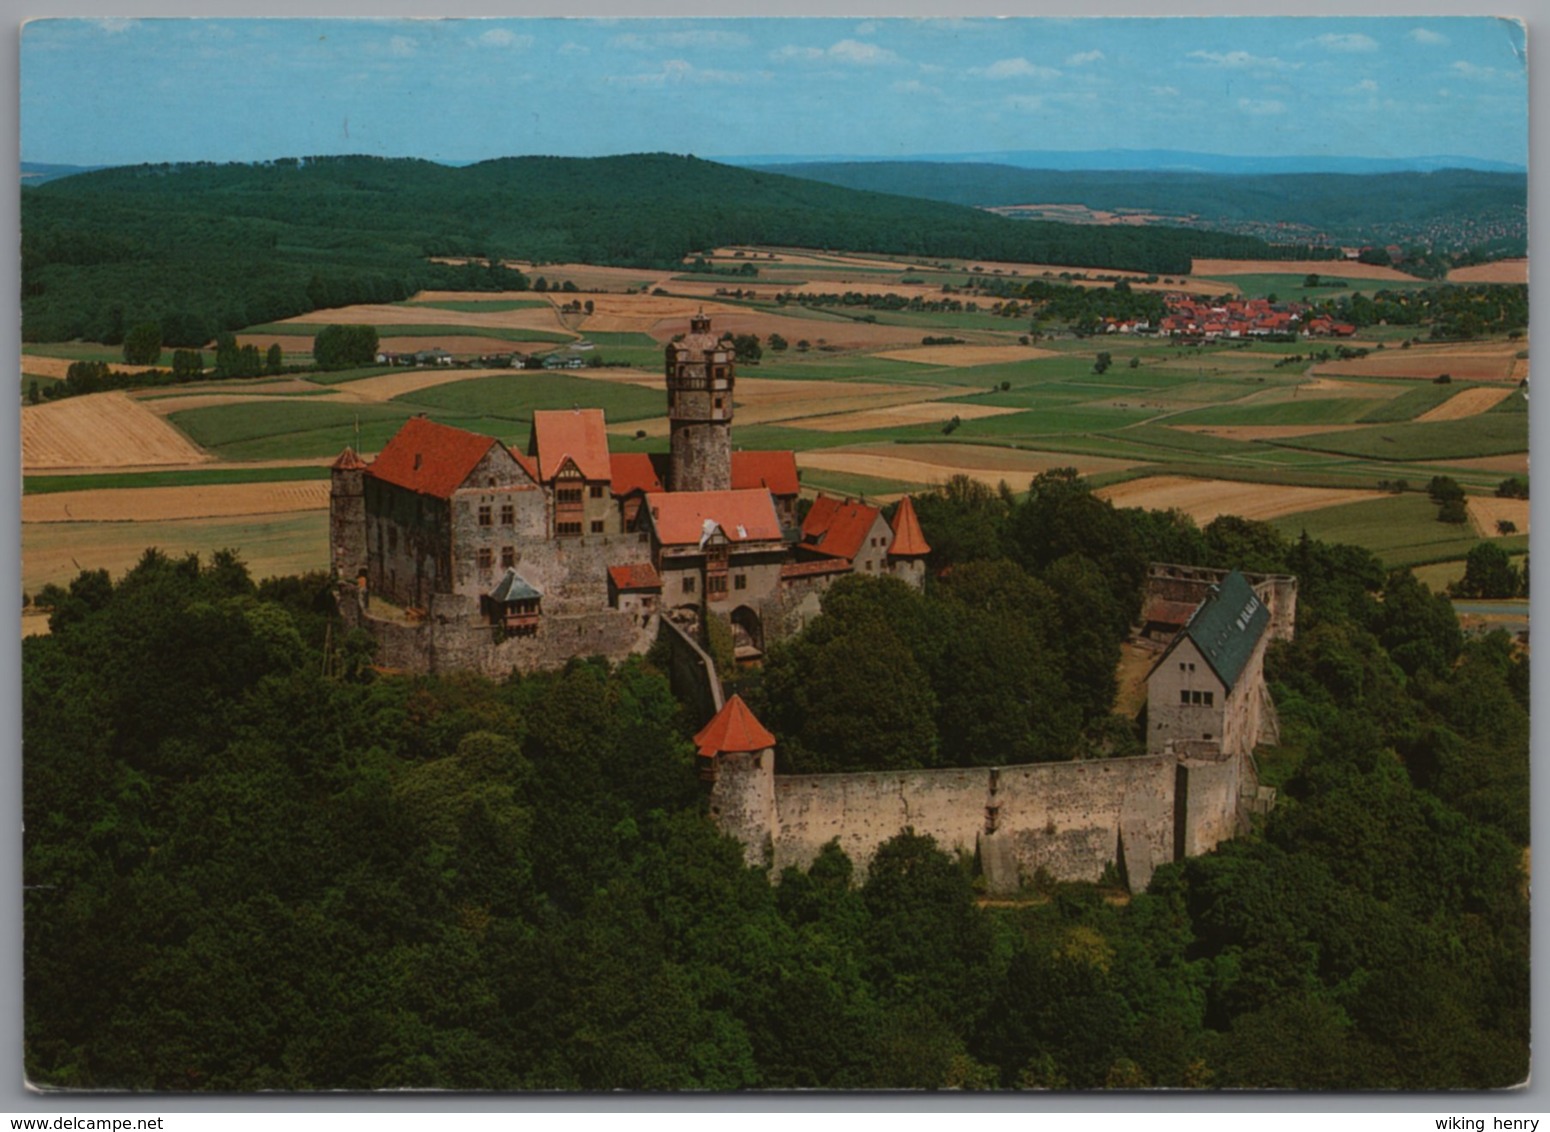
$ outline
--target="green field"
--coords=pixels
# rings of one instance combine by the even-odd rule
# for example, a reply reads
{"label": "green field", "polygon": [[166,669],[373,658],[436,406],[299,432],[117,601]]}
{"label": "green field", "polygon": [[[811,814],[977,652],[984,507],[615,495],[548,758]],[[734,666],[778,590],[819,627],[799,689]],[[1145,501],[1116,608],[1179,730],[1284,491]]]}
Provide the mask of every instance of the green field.
{"label": "green field", "polygon": [[1346,455],[1401,461],[1441,460],[1506,454],[1526,451],[1528,447],[1527,422],[1523,415],[1512,413],[1486,413],[1453,421],[1408,422],[1279,441],[1287,446]]}
{"label": "green field", "polygon": [[[1444,524],[1437,519],[1438,506],[1422,493],[1405,494],[1302,513],[1271,521],[1288,538],[1295,538],[1305,531],[1314,539],[1366,546],[1392,568],[1463,558],[1479,540],[1471,525]],[[1527,535],[1493,540],[1510,552],[1524,552],[1528,546]]]}
{"label": "green field", "polygon": [[1446,401],[1464,389],[1472,387],[1472,383],[1459,383],[1443,385],[1428,382],[1409,389],[1386,402],[1375,407],[1359,419],[1360,423],[1385,423],[1409,421]]}
{"label": "green field", "polygon": [[403,394],[392,400],[412,409],[422,407],[448,414],[504,421],[530,421],[534,409],[602,408],[610,423],[662,416],[665,412],[664,393],[634,385],[589,380],[564,374],[520,370],[507,374],[463,380]]}
{"label": "green field", "polygon": [[1374,398],[1307,398],[1300,400],[1265,401],[1210,408],[1178,414],[1169,418],[1169,424],[1226,426],[1241,425],[1306,425],[1355,423],[1375,407]]}
{"label": "green field", "polygon": [[24,494],[49,494],[61,492],[149,487],[211,485],[262,482],[284,482],[327,479],[331,474],[326,466],[313,465],[309,466],[249,468],[190,469],[183,470],[69,475],[24,475],[22,485]]}
{"label": "green field", "polygon": [[[1369,294],[1382,290],[1412,290],[1438,285],[1433,281],[1418,279],[1394,280],[1380,280],[1320,274],[1321,286],[1310,288],[1302,286],[1307,274],[1268,273],[1222,274],[1199,280],[1203,289],[1210,290],[1204,285],[1216,279],[1237,286],[1245,298],[1261,298],[1274,295],[1278,301],[1318,302],[1358,292]],[[1344,283],[1345,287],[1324,285],[1328,283]]]}

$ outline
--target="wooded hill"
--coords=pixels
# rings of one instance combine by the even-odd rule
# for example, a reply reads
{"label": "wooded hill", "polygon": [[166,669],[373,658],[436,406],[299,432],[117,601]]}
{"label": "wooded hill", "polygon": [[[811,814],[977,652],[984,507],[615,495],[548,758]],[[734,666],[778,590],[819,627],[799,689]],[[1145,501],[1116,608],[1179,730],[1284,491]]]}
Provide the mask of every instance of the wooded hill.
{"label": "wooded hill", "polygon": [[1173,217],[1195,216],[1205,223],[1300,224],[1339,240],[1388,239],[1404,242],[1427,231],[1442,248],[1462,247],[1498,228],[1518,234],[1502,248],[1522,255],[1526,237],[1527,175],[1464,169],[1364,174],[1311,173],[1239,175],[1188,171],[1027,169],[994,163],[877,162],[803,163],[760,168],[860,190],[891,193],[978,207],[1014,206],[1041,202],[1079,204],[1095,210],[1153,212]]}
{"label": "wooded hill", "polygon": [[157,320],[168,346],[198,346],[217,333],[329,306],[399,300],[424,287],[520,286],[512,274],[431,263],[428,257],[488,257],[656,268],[674,267],[689,253],[725,244],[769,244],[935,257],[955,256],[1184,274],[1195,256],[1260,258],[1307,255],[1306,249],[1277,249],[1255,238],[1164,228],[1142,230],[1013,221],[962,206],[854,190],[675,155],[647,154],[592,159],[520,157],[452,169],[422,160],[350,156],[279,160],[264,164],[194,164],[127,167],[84,173],[23,191],[23,338],[31,342],[85,338],[114,343],[126,327]]}

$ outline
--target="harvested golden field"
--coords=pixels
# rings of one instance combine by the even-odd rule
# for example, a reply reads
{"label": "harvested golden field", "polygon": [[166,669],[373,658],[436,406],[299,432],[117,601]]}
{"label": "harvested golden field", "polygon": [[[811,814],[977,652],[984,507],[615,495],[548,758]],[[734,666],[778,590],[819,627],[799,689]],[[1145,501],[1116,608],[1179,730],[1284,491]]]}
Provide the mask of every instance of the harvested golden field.
{"label": "harvested golden field", "polygon": [[1241,441],[1276,440],[1331,433],[1369,427],[1361,424],[1332,425],[1328,424],[1306,424],[1302,425],[1254,425],[1236,426],[1180,425],[1167,426],[1181,431],[1214,436]]}
{"label": "harvested golden field", "polygon": [[328,517],[325,511],[312,510],[267,516],[264,520],[217,518],[137,522],[26,523],[22,529],[22,583],[24,591],[35,594],[46,583],[66,585],[85,567],[108,570],[116,579],[136,564],[148,547],[157,547],[170,556],[198,553],[205,562],[216,549],[234,549],[256,579],[328,569]]}
{"label": "harvested golden field", "polygon": [[1522,379],[1514,376],[1519,360],[1515,356],[1523,347],[1520,342],[1505,340],[1475,343],[1422,344],[1406,349],[1391,348],[1361,358],[1318,363],[1313,373],[1360,377],[1433,379],[1445,373],[1457,380],[1482,381],[1514,381]]}
{"label": "harvested golden field", "polygon": [[1510,385],[1498,388],[1479,387],[1463,391],[1415,418],[1418,422],[1453,420],[1476,415],[1486,411],[1507,398],[1515,391]]}
{"label": "harvested golden field", "polygon": [[1190,514],[1201,527],[1222,514],[1229,514],[1256,520],[1267,520],[1295,513],[1380,497],[1385,493],[1373,490],[1316,488],[1239,482],[1165,475],[1147,477],[1098,489],[1095,494],[1119,507],[1142,507],[1154,510],[1178,509]]}
{"label": "harvested golden field", "polygon": [[1415,278],[1393,268],[1361,263],[1354,260],[1258,260],[1194,259],[1192,266],[1192,275],[1210,277],[1248,274],[1317,275],[1330,277],[1415,282]]}
{"label": "harvested golden field", "polygon": [[1011,450],[991,450],[970,445],[906,446],[823,449],[797,453],[798,467],[868,476],[923,485],[939,485],[956,475],[964,475],[994,489],[1004,480],[1015,490],[1024,491],[1034,476],[1054,468],[1075,466],[1083,475],[1127,468],[1134,465],[1122,460],[1057,453],[1015,452],[1015,460],[1008,457]]}
{"label": "harvested golden field", "polygon": [[[65,378],[75,359],[47,357],[23,352],[21,359],[21,373],[44,377]],[[159,367],[149,366],[133,366],[115,362],[110,364],[114,372],[139,373]]]}
{"label": "harvested golden field", "polygon": [[688,319],[702,308],[713,320],[713,330],[721,330],[721,318],[729,311],[741,309],[695,298],[643,295],[598,294],[593,296],[594,312],[585,319],[585,331],[651,333],[670,319],[675,325],[661,332],[660,339],[665,341],[674,334],[688,331]]}
{"label": "harvested golden field", "polygon": [[1019,408],[926,401],[917,401],[887,407],[791,420],[793,427],[829,432],[842,432],[925,424],[946,423],[955,417],[973,419],[1018,413],[1024,410]]}
{"label": "harvested golden field", "polygon": [[1061,355],[1058,351],[1018,345],[946,345],[877,352],[876,356],[893,360],[917,363],[930,366],[969,367],[1000,363],[1028,361]]}
{"label": "harvested golden field", "polygon": [[1472,284],[1527,284],[1529,280],[1529,266],[1526,258],[1500,260],[1490,263],[1452,269],[1448,273],[1446,279],[1447,283]]}
{"label": "harvested golden field", "polygon": [[1514,524],[1516,534],[1527,534],[1530,530],[1530,501],[1525,499],[1511,499],[1472,495],[1466,498],[1466,508],[1471,522],[1477,532],[1483,537],[1497,537],[1501,534],[1497,525],[1500,520]]}
{"label": "harvested golden field", "polygon": [[62,492],[22,497],[22,520],[23,524],[69,522],[130,522],[258,515],[328,509],[330,484],[325,480],[154,487]]}
{"label": "harvested golden field", "polygon": [[203,463],[207,456],[181,433],[121,390],[74,397],[21,409],[22,465],[27,471],[75,467],[108,468]]}
{"label": "harvested golden field", "polygon": [[[488,310],[462,311],[423,306],[403,306],[392,304],[360,304],[355,306],[317,310],[283,320],[278,325],[299,327],[322,326],[337,323],[366,324],[376,326],[433,326],[476,330],[482,327],[541,330],[547,332],[565,332],[554,306],[526,307],[510,310]],[[489,293],[485,299],[493,301],[510,293]]]}
{"label": "harvested golden field", "polygon": [[333,387],[341,398],[369,402],[383,402],[402,394],[450,383],[478,378],[502,375],[512,376],[521,371],[508,369],[422,368],[407,368],[400,371],[355,380]]}

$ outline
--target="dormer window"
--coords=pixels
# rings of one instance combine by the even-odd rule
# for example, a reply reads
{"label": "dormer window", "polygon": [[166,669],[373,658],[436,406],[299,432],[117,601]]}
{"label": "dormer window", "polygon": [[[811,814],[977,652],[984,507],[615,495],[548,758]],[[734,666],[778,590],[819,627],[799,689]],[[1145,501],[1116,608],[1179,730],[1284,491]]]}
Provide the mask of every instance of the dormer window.
{"label": "dormer window", "polygon": [[414,457],[414,470],[418,471],[421,469],[423,457],[421,453],[416,453]]}

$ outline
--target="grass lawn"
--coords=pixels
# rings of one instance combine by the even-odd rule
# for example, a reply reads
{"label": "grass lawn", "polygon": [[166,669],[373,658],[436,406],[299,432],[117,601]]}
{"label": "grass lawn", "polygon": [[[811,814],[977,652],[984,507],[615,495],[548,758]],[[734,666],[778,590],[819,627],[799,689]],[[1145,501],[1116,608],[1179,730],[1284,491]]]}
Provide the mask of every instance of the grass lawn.
{"label": "grass lawn", "polygon": [[79,490],[227,484],[262,482],[284,482],[329,479],[329,468],[321,466],[297,466],[292,467],[197,469],[162,471],[65,475],[35,475],[23,476],[23,494],[46,494]]}
{"label": "grass lawn", "polygon": [[530,421],[534,409],[602,408],[610,423],[662,416],[664,409],[663,395],[659,391],[626,384],[597,381],[544,371],[513,371],[509,374],[467,379],[399,395],[392,403],[412,410],[418,407],[466,417],[484,417],[507,421]]}
{"label": "grass lawn", "polygon": [[[1305,512],[1271,521],[1287,537],[1297,539],[1303,531],[1320,541],[1355,544],[1372,550],[1387,566],[1398,567],[1462,558],[1480,541],[1470,525],[1447,524],[1437,520],[1438,507],[1425,494],[1414,492]],[[1527,550],[1527,535],[1493,540],[1511,553]]]}
{"label": "grass lawn", "polygon": [[1405,422],[1337,433],[1288,439],[1278,442],[1290,447],[1394,461],[1426,461],[1509,454],[1528,450],[1527,416],[1511,413],[1486,413],[1453,421]]}

